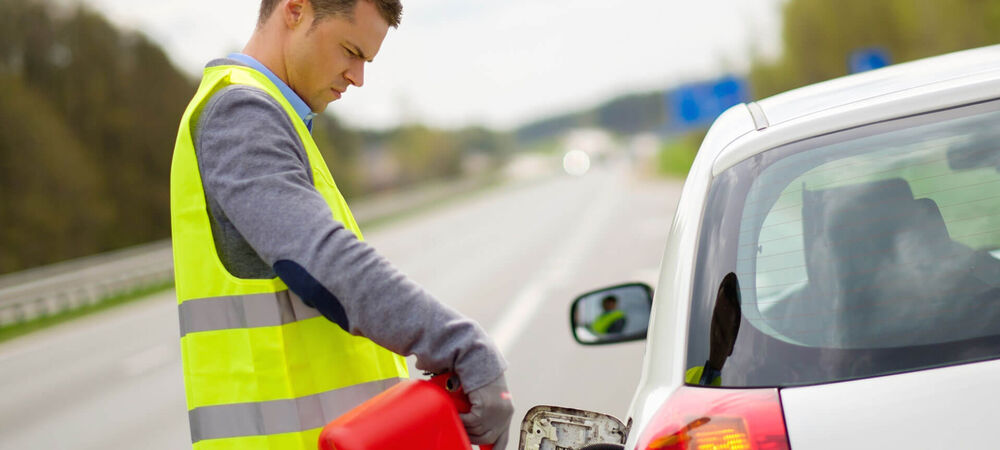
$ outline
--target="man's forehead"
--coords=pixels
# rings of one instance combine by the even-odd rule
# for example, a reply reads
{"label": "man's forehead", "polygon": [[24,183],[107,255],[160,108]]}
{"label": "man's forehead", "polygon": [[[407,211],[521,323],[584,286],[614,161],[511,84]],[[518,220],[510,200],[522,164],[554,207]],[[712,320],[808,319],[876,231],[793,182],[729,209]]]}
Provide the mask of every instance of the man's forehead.
{"label": "man's forehead", "polygon": [[367,0],[358,0],[349,14],[339,14],[322,19],[318,26],[323,26],[322,21],[333,22],[325,25],[331,29],[333,38],[342,39],[365,59],[370,61],[379,50],[389,27],[387,23],[378,12],[373,3]]}

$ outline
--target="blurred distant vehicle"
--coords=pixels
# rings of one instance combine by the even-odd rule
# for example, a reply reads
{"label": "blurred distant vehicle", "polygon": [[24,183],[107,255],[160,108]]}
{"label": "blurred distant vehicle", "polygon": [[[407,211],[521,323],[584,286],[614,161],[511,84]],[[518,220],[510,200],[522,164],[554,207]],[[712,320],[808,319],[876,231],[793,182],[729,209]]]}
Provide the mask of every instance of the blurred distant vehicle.
{"label": "blurred distant vehicle", "polygon": [[[521,448],[580,448],[601,442],[615,444],[591,448],[665,449],[992,448],[1000,393],[1000,218],[1000,45],[926,59],[832,80],[729,109],[716,120],[703,143],[685,185],[668,240],[652,311],[642,375],[625,423],[601,414],[554,407],[536,407],[522,422]],[[633,326],[647,317],[636,307],[650,300],[647,287],[631,284],[588,293],[575,302],[570,318],[577,340],[589,344],[643,339],[648,330]],[[631,327],[610,332],[615,308]]]}
{"label": "blurred distant vehicle", "polygon": [[581,176],[587,173],[591,166],[591,160],[589,154],[583,150],[573,149],[565,152],[563,159],[563,169],[567,174]]}

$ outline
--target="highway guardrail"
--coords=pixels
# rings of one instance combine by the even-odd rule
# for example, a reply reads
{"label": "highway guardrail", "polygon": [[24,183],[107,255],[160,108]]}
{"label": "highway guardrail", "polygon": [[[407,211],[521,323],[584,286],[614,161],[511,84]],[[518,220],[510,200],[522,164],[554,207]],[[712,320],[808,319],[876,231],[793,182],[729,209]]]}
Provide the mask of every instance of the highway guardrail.
{"label": "highway guardrail", "polygon": [[59,313],[98,303],[105,299],[125,294],[159,284],[169,283],[173,278],[172,252],[169,239],[157,242],[77,259],[16,273],[0,276],[0,327]]}
{"label": "highway guardrail", "polygon": [[[0,327],[11,325],[96,304],[106,299],[135,292],[146,288],[170,283],[173,279],[173,266],[171,244],[168,239],[138,246],[90,256],[0,276]],[[498,181],[496,177],[486,176],[430,184],[419,188],[379,195],[358,202],[352,206],[356,219],[363,224],[427,207],[448,198],[482,188]]]}

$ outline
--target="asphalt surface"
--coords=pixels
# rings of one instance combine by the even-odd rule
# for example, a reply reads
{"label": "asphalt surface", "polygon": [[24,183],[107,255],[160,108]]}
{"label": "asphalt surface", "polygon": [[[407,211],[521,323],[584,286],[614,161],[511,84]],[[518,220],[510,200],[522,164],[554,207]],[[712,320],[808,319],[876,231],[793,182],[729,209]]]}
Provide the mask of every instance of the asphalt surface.
{"label": "asphalt surface", "polygon": [[[644,343],[637,342],[587,348],[574,343],[568,327],[569,304],[576,295],[592,289],[629,281],[655,282],[666,236],[680,190],[680,182],[642,177],[624,162],[598,167],[583,177],[559,176],[525,184],[503,187],[382,227],[365,235],[369,241],[398,267],[446,303],[477,320],[494,338],[510,362],[507,376],[517,408],[509,448],[516,448],[518,424],[528,408],[539,403],[599,411],[621,417],[626,413],[639,373]],[[0,449],[167,449],[190,448],[179,355],[177,313],[172,291],[34,334],[0,345]]]}

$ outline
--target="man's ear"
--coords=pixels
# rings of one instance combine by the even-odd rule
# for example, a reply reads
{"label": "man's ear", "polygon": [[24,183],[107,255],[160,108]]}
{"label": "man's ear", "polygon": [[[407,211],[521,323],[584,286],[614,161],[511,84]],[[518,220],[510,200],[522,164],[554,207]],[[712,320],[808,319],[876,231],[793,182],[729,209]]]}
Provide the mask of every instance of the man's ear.
{"label": "man's ear", "polygon": [[307,13],[311,11],[311,5],[308,0],[288,0],[283,2],[279,8],[279,11],[282,15],[285,25],[290,29],[294,29],[305,22],[307,17]]}

